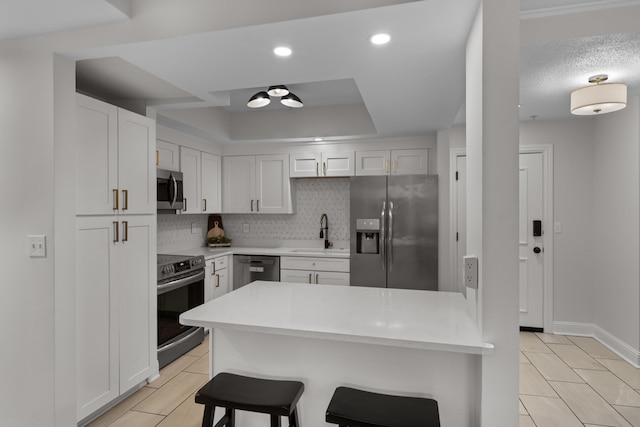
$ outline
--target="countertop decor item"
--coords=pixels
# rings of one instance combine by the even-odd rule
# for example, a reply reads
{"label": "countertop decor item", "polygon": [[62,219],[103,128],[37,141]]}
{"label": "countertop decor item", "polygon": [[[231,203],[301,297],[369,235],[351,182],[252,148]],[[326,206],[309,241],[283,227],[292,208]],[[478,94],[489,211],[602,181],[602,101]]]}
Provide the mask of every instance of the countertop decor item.
{"label": "countertop decor item", "polygon": [[225,233],[222,224],[222,219],[220,215],[210,215],[208,219],[208,231],[206,237],[206,242],[209,247],[229,247],[231,244],[231,239],[225,236]]}

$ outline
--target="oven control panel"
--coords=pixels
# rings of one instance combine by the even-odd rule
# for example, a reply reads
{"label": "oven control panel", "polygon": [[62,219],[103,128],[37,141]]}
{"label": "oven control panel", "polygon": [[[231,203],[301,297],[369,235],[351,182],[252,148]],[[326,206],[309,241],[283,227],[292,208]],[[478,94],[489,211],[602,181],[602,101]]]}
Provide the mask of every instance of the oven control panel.
{"label": "oven control panel", "polygon": [[159,255],[158,276],[158,280],[164,279],[185,273],[185,272],[196,271],[204,268],[205,264],[203,256],[191,257],[183,257],[162,255],[164,262],[160,263],[160,257]]}

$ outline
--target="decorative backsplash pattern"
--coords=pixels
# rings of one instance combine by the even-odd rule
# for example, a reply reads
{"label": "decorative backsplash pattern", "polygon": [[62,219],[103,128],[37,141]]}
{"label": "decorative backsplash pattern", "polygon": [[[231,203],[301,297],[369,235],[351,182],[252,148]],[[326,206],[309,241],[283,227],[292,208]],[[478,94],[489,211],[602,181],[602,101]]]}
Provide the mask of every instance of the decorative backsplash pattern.
{"label": "decorative backsplash pattern", "polygon": [[[350,193],[350,182],[348,178],[323,178],[321,179],[298,179],[291,183],[296,186],[295,214],[222,214],[224,230],[227,236],[235,240],[249,240],[261,242],[266,246],[269,240],[275,241],[290,240],[308,240],[319,241],[321,214],[326,213],[329,220],[329,237],[331,241],[349,241]],[[204,245],[208,215],[158,215],[158,250],[181,250]],[[244,224],[248,224],[249,232],[243,233]],[[192,234],[192,224],[195,228],[196,234]]]}

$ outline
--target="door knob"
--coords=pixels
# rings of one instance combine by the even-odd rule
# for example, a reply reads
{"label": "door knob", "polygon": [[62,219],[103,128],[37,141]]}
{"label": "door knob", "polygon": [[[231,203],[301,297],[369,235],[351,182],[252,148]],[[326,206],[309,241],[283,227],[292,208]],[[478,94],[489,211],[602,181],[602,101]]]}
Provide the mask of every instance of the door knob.
{"label": "door knob", "polygon": [[542,252],[542,249],[539,247],[534,247],[533,250],[534,253],[538,254]]}

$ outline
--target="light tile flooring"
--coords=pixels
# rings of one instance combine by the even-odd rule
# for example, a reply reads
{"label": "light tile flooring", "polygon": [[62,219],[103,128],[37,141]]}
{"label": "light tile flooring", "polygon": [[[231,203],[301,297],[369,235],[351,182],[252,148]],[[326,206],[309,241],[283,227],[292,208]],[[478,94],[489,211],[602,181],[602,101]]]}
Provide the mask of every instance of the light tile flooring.
{"label": "light tile flooring", "polygon": [[635,368],[594,339],[583,337],[569,337],[538,333],[529,333],[521,332],[520,340],[520,427],[612,427],[640,427],[640,369]]}
{"label": "light tile flooring", "polygon": [[[547,334],[522,332],[520,338],[520,427],[640,427],[640,371],[623,360],[592,338],[559,336]],[[208,379],[208,336],[202,344],[161,370],[159,379],[141,389],[89,425],[93,427],[111,426],[118,427],[200,427],[204,407],[194,403],[194,394]]]}

